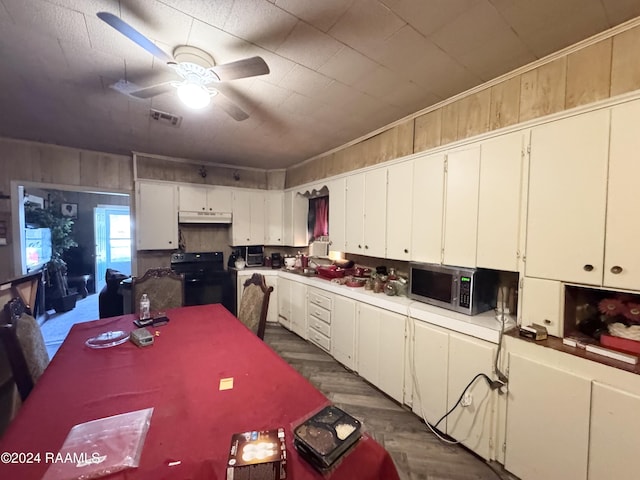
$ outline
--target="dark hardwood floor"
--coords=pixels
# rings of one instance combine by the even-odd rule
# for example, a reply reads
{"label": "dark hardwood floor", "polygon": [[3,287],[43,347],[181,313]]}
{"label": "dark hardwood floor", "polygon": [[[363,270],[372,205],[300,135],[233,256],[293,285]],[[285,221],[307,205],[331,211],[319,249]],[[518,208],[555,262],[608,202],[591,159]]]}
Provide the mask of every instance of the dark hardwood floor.
{"label": "dark hardwood floor", "polygon": [[357,375],[349,371],[322,350],[279,325],[268,324],[264,339],[277,353],[321,391],[335,404],[360,420],[368,433],[386,448],[394,460],[402,480],[452,480],[489,479],[518,480],[495,462],[488,463],[460,445],[448,445],[439,440],[418,417],[406,408],[388,397]]}

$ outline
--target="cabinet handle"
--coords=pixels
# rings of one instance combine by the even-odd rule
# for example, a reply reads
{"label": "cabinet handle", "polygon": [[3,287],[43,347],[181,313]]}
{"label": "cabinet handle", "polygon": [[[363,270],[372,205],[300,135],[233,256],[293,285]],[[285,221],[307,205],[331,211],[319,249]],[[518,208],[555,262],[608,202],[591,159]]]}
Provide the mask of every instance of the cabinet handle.
{"label": "cabinet handle", "polygon": [[619,266],[614,266],[609,270],[614,274],[620,274],[623,270],[623,268]]}
{"label": "cabinet handle", "polygon": [[404,249],[404,253],[409,253],[409,250],[408,249]]}
{"label": "cabinet handle", "polygon": [[365,249],[368,249],[369,248],[368,245],[365,245]]}
{"label": "cabinet handle", "polygon": [[358,248],[361,249],[362,247],[362,245],[360,244],[358,244]]}
{"label": "cabinet handle", "polygon": [[594,266],[590,264],[585,264],[583,268],[585,271],[590,272],[594,270]]}
{"label": "cabinet handle", "polygon": [[202,207],[203,212],[205,209],[205,207]]}
{"label": "cabinet handle", "polygon": [[167,242],[170,244],[172,244],[172,241]]}
{"label": "cabinet handle", "polygon": [[544,322],[545,324],[550,325],[552,323],[551,320],[547,319],[545,319]]}

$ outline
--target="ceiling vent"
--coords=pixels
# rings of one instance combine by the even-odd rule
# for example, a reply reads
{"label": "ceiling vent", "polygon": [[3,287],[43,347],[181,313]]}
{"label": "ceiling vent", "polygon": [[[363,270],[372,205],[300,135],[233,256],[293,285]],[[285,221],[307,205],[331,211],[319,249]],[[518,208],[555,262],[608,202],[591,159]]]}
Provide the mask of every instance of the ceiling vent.
{"label": "ceiling vent", "polygon": [[175,127],[179,127],[182,121],[182,117],[178,116],[168,113],[152,109],[150,111],[150,117],[155,120],[161,123]]}

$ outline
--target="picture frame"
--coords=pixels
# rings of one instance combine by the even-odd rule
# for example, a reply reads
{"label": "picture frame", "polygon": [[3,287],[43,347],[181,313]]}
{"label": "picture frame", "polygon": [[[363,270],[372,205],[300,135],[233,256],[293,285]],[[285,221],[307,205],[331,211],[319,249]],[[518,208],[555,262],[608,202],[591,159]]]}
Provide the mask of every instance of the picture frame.
{"label": "picture frame", "polygon": [[78,215],[78,204],[74,203],[62,203],[61,206],[61,212],[62,216],[67,217],[74,219],[77,219]]}

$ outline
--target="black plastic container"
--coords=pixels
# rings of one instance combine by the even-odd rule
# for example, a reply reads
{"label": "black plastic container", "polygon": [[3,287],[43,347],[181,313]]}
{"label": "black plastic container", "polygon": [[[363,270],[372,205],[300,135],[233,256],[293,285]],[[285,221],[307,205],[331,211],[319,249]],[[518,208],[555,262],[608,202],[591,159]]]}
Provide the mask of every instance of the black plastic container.
{"label": "black plastic container", "polygon": [[294,429],[294,445],[301,456],[317,469],[323,472],[331,468],[336,462],[361,436],[361,423],[356,419],[337,407],[329,405]]}

